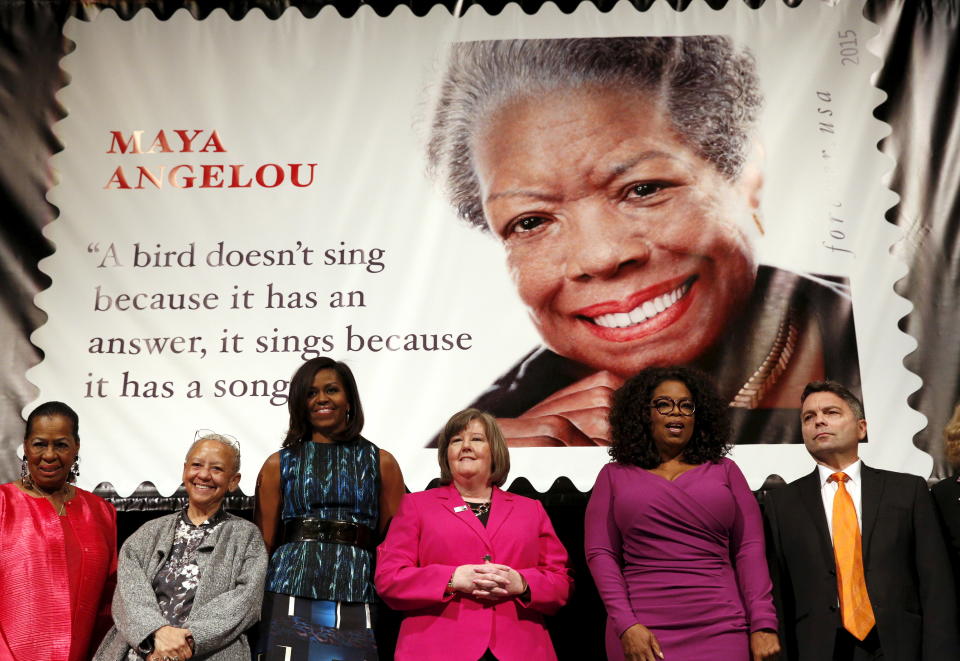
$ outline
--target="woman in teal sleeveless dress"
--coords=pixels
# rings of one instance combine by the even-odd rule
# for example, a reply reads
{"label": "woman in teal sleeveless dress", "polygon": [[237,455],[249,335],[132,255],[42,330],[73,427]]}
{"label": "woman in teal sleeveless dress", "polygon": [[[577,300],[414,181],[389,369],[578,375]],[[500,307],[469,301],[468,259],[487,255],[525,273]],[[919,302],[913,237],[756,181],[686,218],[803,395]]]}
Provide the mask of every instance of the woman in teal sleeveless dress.
{"label": "woman in teal sleeveless dress", "polygon": [[267,661],[378,661],[373,630],[375,594],[372,581],[373,554],[381,534],[395,511],[404,492],[402,475],[395,458],[360,435],[364,419],[355,379],[347,366],[324,356],[307,361],[292,376],[288,398],[289,428],[281,450],[267,458],[257,479],[255,518],[271,556],[261,623],[258,658]]}

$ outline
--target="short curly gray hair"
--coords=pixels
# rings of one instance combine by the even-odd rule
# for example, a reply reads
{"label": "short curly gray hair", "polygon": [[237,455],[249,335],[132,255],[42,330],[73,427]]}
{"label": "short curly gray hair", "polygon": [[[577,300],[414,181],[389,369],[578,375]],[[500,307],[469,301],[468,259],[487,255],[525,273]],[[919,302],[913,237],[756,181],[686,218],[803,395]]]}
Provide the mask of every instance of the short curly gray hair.
{"label": "short curly gray hair", "polygon": [[235,438],[229,435],[217,433],[211,430],[203,429],[196,432],[194,442],[190,445],[185,456],[185,462],[189,461],[190,456],[198,444],[210,440],[218,442],[225,446],[230,450],[234,457],[234,472],[239,472],[241,467],[241,457],[239,443]]}
{"label": "short curly gray hair", "polygon": [[654,94],[664,105],[674,128],[700,157],[713,164],[722,175],[733,181],[740,173],[747,157],[751,133],[763,102],[754,60],[749,51],[736,49],[728,36],[698,36],[690,37],[638,37],[484,41],[453,44],[440,88],[428,146],[428,163],[431,173],[442,181],[459,216],[475,226],[486,228],[470,144],[479,123],[508,101],[535,93],[586,86],[603,86]]}

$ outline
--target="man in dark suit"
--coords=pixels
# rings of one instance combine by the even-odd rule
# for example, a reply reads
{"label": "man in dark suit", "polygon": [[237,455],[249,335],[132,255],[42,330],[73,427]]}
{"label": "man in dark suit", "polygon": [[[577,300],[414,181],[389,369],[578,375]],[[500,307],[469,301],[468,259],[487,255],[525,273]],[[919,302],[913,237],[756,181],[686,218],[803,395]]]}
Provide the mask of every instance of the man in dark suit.
{"label": "man in dark suit", "polygon": [[960,657],[951,567],[926,482],[918,476],[869,468],[858,458],[858,443],[866,437],[867,426],[861,402],[842,385],[828,381],[809,383],[801,396],[801,430],[806,448],[818,464],[812,473],[766,495],[764,513],[768,531],[768,555],[780,620],[782,642],[788,661],[858,661],[877,658],[889,661],[955,661]]}

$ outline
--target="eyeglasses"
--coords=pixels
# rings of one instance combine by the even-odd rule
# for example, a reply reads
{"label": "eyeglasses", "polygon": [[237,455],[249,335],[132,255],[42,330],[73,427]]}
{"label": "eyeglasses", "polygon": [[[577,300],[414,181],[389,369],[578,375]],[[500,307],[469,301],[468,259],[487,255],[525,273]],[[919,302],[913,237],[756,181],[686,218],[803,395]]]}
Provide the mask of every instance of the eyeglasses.
{"label": "eyeglasses", "polygon": [[677,409],[680,415],[685,416],[693,416],[696,409],[695,404],[692,400],[685,399],[677,401],[665,396],[658,398],[651,403],[650,407],[656,409],[659,414],[664,415],[672,414]]}

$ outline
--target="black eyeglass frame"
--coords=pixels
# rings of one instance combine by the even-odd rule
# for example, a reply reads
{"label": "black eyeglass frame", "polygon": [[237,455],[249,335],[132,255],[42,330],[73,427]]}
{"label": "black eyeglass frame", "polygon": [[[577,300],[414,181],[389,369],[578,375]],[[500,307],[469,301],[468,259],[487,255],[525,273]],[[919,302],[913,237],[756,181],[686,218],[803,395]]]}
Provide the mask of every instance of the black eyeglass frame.
{"label": "black eyeglass frame", "polygon": [[[666,396],[662,396],[653,401],[649,406],[657,411],[660,415],[669,415],[677,411],[682,416],[689,417],[694,415],[696,410],[695,402],[688,399],[683,399],[678,401]],[[685,407],[689,411],[684,411]]]}

